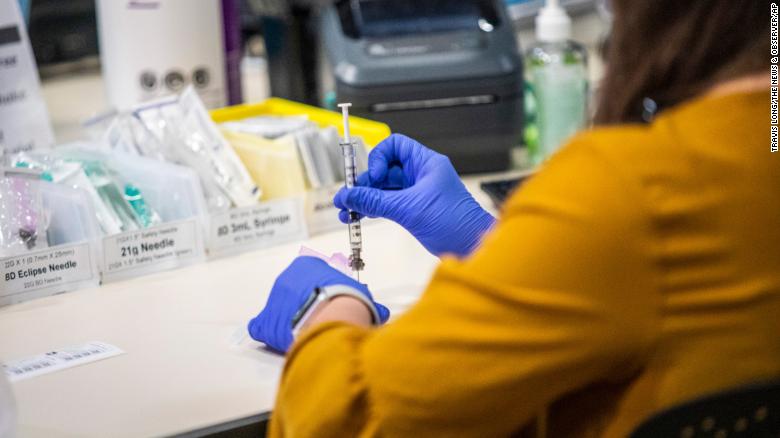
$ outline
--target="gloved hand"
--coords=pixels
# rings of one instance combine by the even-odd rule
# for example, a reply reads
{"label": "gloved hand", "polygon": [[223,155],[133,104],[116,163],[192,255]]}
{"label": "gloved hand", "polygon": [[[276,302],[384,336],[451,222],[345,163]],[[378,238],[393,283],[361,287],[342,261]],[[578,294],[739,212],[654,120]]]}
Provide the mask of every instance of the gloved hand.
{"label": "gloved hand", "polygon": [[286,352],[289,348],[293,341],[292,328],[292,319],[316,287],[323,287],[333,285],[347,285],[359,291],[375,304],[382,323],[386,322],[390,314],[389,310],[383,305],[375,303],[367,287],[348,276],[331,267],[323,260],[313,257],[304,256],[296,258],[279,276],[274,283],[265,308],[254,318],[248,323],[248,331],[252,338],[280,352]]}
{"label": "gloved hand", "polygon": [[395,221],[406,229],[430,252],[437,256],[447,253],[463,256],[470,254],[479,243],[483,234],[494,225],[495,219],[480,206],[466,189],[448,158],[427,148],[416,141],[403,135],[393,134],[373,149],[368,158],[368,171],[359,176],[356,187],[352,189],[342,188],[334,197],[335,206],[341,209],[339,216],[342,222],[349,223],[348,209],[370,217],[382,217]]}

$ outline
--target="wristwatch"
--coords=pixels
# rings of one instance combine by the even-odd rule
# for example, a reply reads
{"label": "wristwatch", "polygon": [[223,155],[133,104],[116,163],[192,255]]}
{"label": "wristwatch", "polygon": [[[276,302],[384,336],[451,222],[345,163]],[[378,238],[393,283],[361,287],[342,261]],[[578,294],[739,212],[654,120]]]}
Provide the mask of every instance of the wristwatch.
{"label": "wristwatch", "polygon": [[302,306],[294,316],[292,320],[292,327],[293,337],[297,337],[301,329],[312,315],[323,305],[333,299],[339,296],[350,296],[360,301],[367,306],[370,311],[373,325],[379,325],[381,321],[376,307],[372,301],[362,293],[353,287],[345,285],[332,285],[323,287],[316,287],[306,300]]}

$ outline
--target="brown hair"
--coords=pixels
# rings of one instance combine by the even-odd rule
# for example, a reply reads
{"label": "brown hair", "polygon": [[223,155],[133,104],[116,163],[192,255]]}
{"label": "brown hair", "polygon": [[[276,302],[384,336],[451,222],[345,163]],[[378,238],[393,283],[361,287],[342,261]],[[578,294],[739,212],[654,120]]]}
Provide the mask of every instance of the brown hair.
{"label": "brown hair", "polygon": [[770,0],[612,0],[614,23],[607,53],[607,71],[601,87],[594,123],[599,124],[612,124],[642,121],[643,99],[649,98],[656,102],[661,111],[702,93],[720,81],[769,70],[770,55],[769,48]]}

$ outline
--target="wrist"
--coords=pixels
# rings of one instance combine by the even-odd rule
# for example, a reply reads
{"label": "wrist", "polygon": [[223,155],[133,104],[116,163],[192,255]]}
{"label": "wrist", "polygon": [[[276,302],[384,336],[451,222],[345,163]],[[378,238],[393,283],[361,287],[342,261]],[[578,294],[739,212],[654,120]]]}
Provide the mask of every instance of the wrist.
{"label": "wrist", "polygon": [[305,302],[292,319],[292,326],[293,336],[297,337],[306,328],[319,323],[337,320],[363,325],[380,324],[381,318],[375,305],[372,300],[356,288],[341,284],[327,286],[315,288]]}
{"label": "wrist", "polygon": [[474,216],[472,220],[467,222],[471,224],[466,244],[458,256],[463,257],[469,256],[480,245],[485,234],[489,232],[496,223],[496,219],[489,213],[480,206],[476,206],[474,212]]}
{"label": "wrist", "polygon": [[342,295],[332,299],[318,308],[315,312],[301,327],[301,333],[307,329],[326,322],[339,321],[345,322],[363,327],[370,327],[372,324],[372,317],[370,312],[365,303],[351,296]]}

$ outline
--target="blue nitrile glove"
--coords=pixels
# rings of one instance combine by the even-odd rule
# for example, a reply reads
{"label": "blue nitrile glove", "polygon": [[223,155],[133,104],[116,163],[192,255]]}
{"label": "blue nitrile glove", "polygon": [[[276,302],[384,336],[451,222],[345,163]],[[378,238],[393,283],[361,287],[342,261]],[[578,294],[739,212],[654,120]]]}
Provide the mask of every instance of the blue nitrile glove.
{"label": "blue nitrile glove", "polygon": [[252,338],[280,352],[286,352],[293,342],[292,327],[292,319],[316,287],[322,287],[334,285],[346,285],[358,290],[374,303],[382,323],[386,322],[390,314],[389,310],[384,306],[375,302],[366,286],[333,268],[324,261],[315,257],[302,256],[297,258],[279,275],[274,284],[265,307],[258,315],[249,322],[248,331]]}
{"label": "blue nitrile glove", "polygon": [[478,204],[465,187],[448,158],[403,135],[393,134],[373,149],[368,158],[368,171],[358,176],[357,185],[354,189],[342,188],[334,197],[334,205],[341,210],[339,217],[342,222],[348,223],[349,218],[348,209],[369,217],[383,217],[397,222],[413,235],[428,251],[437,256],[447,253],[462,256],[469,255],[479,243],[483,235],[494,224],[495,219]]}

